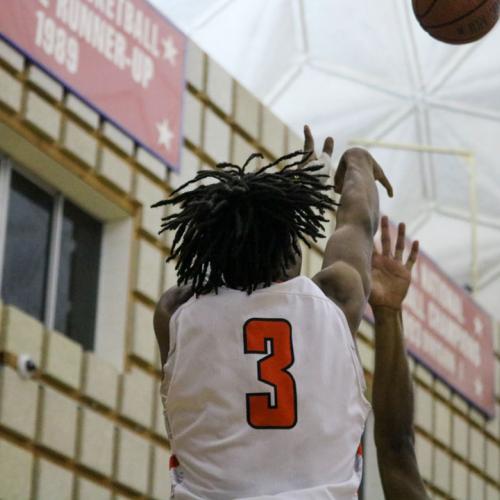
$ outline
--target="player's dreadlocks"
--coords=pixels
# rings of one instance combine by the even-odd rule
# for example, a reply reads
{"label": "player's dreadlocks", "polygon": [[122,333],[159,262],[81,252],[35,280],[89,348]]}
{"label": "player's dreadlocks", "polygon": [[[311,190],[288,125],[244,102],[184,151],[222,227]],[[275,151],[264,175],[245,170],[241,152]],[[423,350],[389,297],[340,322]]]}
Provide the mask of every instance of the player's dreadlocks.
{"label": "player's dreadlocks", "polygon": [[[229,163],[219,163],[215,171],[201,171],[192,179],[175,190],[169,199],[157,202],[151,206],[180,205],[180,211],[163,218],[160,233],[166,230],[176,230],[170,256],[167,261],[177,258],[178,286],[191,282],[193,292],[197,295],[209,293],[224,285],[251,293],[260,285],[267,286],[284,275],[288,266],[295,262],[296,256],[300,254],[299,239],[309,246],[307,238],[314,240],[324,237],[321,224],[327,220],[322,215],[336,204],[325,192],[334,187],[321,182],[323,175],[315,174],[324,165],[310,164],[302,168],[294,168],[307,160],[311,154],[298,151],[284,156],[252,173],[244,171],[249,163],[257,157],[264,158],[260,153],[253,153],[242,167]],[[287,165],[278,172],[268,173],[271,168],[284,161],[295,159],[300,156],[300,160]],[[206,185],[202,184],[191,190],[185,189],[208,178],[217,182]]]}

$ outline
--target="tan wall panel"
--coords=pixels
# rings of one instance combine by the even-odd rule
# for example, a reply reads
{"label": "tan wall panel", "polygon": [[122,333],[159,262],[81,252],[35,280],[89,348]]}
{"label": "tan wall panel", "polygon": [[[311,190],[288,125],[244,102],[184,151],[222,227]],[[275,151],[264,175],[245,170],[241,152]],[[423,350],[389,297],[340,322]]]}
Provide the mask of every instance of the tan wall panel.
{"label": "tan wall panel", "polygon": [[140,240],[139,245],[138,268],[138,275],[136,289],[141,293],[152,300],[156,301],[159,297],[161,276],[161,269],[163,262],[163,256],[161,251],[145,240]]}
{"label": "tan wall panel", "polygon": [[19,112],[21,108],[22,88],[22,84],[8,72],[0,68],[0,101],[9,108],[14,111]]}
{"label": "tan wall panel", "polygon": [[424,429],[429,432],[432,432],[433,410],[433,402],[432,398],[431,393],[421,386],[417,385],[415,388],[415,422]]}
{"label": "tan wall panel", "polygon": [[188,82],[199,90],[204,90],[205,72],[205,55],[201,49],[191,40],[188,39],[186,61],[186,77]]}
{"label": "tan wall panel", "polygon": [[151,235],[158,239],[158,231],[160,230],[161,220],[165,212],[164,208],[161,207],[151,208],[151,205],[168,197],[166,191],[143,175],[138,175],[136,181],[134,196],[142,205],[142,212],[141,227],[147,231]]}
{"label": "tan wall panel", "polygon": [[102,147],[98,171],[101,176],[125,193],[130,193],[132,182],[132,171],[129,164],[122,158],[107,147]]}
{"label": "tan wall panel", "polygon": [[151,426],[153,414],[153,399],[154,383],[155,379],[147,373],[137,368],[133,368],[132,370],[121,375],[121,390],[119,408],[120,414],[146,428]]}
{"label": "tan wall panel", "polygon": [[71,500],[72,496],[74,475],[70,470],[58,466],[47,460],[41,458],[37,460],[35,471],[36,475],[35,484],[35,498],[38,500]]}
{"label": "tan wall panel", "polygon": [[435,447],[434,458],[433,483],[446,493],[450,493],[450,474],[451,460],[449,455],[438,447]]}
{"label": "tan wall panel", "polygon": [[419,434],[415,435],[415,445],[417,462],[419,467],[420,473],[424,479],[428,480],[432,480],[433,467],[432,463],[433,451],[433,446],[432,442],[425,437]]}
{"label": "tan wall panel", "polygon": [[201,146],[202,119],[204,106],[201,101],[189,92],[185,92],[184,99],[183,121],[182,124],[184,137],[190,141],[195,146]]}
{"label": "tan wall panel", "polygon": [[233,81],[230,75],[216,62],[213,59],[209,58],[207,68],[207,85],[206,92],[210,100],[222,111],[227,115],[230,115],[232,111]]}
{"label": "tan wall panel", "polygon": [[210,109],[206,109],[205,116],[204,141],[203,143],[205,152],[217,163],[223,162],[228,160],[230,156],[230,127],[217,115]]}
{"label": "tan wall panel", "polygon": [[63,147],[76,158],[89,167],[95,167],[97,160],[97,139],[71,120],[67,120],[65,124],[63,139]]}
{"label": "tan wall panel", "polygon": [[152,491],[152,495],[155,499],[160,500],[167,498],[170,493],[171,486],[169,466],[169,462],[170,452],[163,447],[153,446],[153,472]]}
{"label": "tan wall panel", "polygon": [[[174,190],[194,178],[200,168],[200,161],[198,157],[184,145],[181,152],[181,172],[171,172],[170,177],[170,187]],[[192,184],[192,188],[196,187],[196,184]]]}
{"label": "tan wall panel", "polygon": [[113,444],[115,432],[115,426],[114,421],[88,408],[83,407],[80,409],[79,424],[80,424],[77,460],[80,464],[105,476],[110,476],[112,472],[113,462]]}
{"label": "tan wall panel", "polygon": [[34,92],[30,90],[27,95],[25,118],[30,124],[36,127],[39,131],[47,136],[52,140],[56,140],[59,136],[61,128],[61,113],[51,104]]}
{"label": "tan wall panel", "polygon": [[463,457],[467,457],[468,451],[468,432],[469,426],[466,420],[461,416],[455,413],[452,417],[452,449],[459,455]]}
{"label": "tan wall panel", "polygon": [[82,349],[81,345],[60,333],[55,331],[47,331],[45,337],[43,352],[42,371],[47,375],[55,379],[64,385],[74,389],[78,389],[80,385],[81,379]]}
{"label": "tan wall panel", "polygon": [[116,461],[115,480],[119,483],[141,493],[146,493],[148,489],[150,450],[150,443],[137,435],[123,428],[118,428],[118,438],[116,451]]}
{"label": "tan wall panel", "polygon": [[111,500],[111,490],[104,488],[89,480],[79,477],[76,482],[75,495],[75,500]]}
{"label": "tan wall panel", "polygon": [[158,349],[153,326],[153,318],[154,310],[150,307],[136,301],[133,306],[133,313],[132,344],[131,342],[132,353],[144,361],[154,366],[156,362],[157,350]]}
{"label": "tan wall panel", "polygon": [[40,366],[42,349],[43,335],[43,325],[33,318],[14,306],[4,306],[2,314],[2,325],[0,337],[0,349],[15,354],[28,354],[38,366]]}
{"label": "tan wall panel", "polygon": [[37,383],[31,380],[22,379],[11,367],[0,365],[0,424],[5,427],[28,439],[34,439],[35,435],[39,388]]}
{"label": "tan wall panel", "polygon": [[33,454],[0,438],[0,498],[7,500],[26,500],[30,498],[31,492],[31,483],[33,464]]}
{"label": "tan wall panel", "polygon": [[77,414],[78,408],[76,401],[65,396],[51,388],[42,385],[41,390],[41,407],[37,442],[41,445],[55,452],[72,459],[75,455]]}
{"label": "tan wall panel", "polygon": [[86,351],[83,358],[83,366],[82,393],[87,397],[111,409],[116,409],[118,390],[118,370],[111,364],[94,354]]}
{"label": "tan wall panel", "polygon": [[467,469],[464,464],[458,461],[453,460],[452,465],[451,484],[452,482],[451,489],[454,498],[458,500],[468,500],[467,492],[468,478],[468,474]]}
{"label": "tan wall panel", "polygon": [[259,125],[262,106],[255,96],[240,84],[236,83],[235,86],[235,100],[234,119],[251,137],[256,138],[259,136]]}

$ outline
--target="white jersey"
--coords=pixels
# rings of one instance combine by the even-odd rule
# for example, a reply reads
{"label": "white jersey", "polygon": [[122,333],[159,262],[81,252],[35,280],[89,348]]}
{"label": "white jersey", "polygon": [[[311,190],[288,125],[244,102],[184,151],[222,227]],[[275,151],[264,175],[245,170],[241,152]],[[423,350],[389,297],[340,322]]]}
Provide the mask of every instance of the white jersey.
{"label": "white jersey", "polygon": [[288,281],[257,290],[252,294],[225,288],[217,293],[192,298],[176,310],[170,321],[170,351],[165,365],[161,391],[167,430],[172,450],[173,481],[172,499],[327,499],[344,500],[356,498],[360,482],[360,458],[357,452],[370,406],[364,395],[364,376],[344,313],[307,277],[297,277]]}

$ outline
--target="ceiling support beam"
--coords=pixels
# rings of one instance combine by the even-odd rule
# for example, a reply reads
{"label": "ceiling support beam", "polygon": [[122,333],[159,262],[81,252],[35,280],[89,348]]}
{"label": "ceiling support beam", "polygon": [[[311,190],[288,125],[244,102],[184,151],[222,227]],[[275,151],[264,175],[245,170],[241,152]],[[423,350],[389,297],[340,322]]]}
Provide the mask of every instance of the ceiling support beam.
{"label": "ceiling support beam", "polygon": [[205,11],[203,11],[202,15],[195,20],[189,30],[188,35],[202,28],[210,22],[229,6],[235,0],[221,0]]}
{"label": "ceiling support beam", "polygon": [[381,82],[374,80],[370,80],[367,76],[348,69],[344,67],[337,66],[333,64],[323,60],[315,58],[311,58],[309,62],[311,68],[329,75],[361,85],[386,95],[407,101],[411,99],[411,95],[398,89],[388,87],[386,82]]}
{"label": "ceiling support beam", "polygon": [[272,107],[283,94],[293,83],[297,79],[301,73],[303,68],[304,62],[300,61],[295,64],[285,73],[282,76],[274,85],[270,92],[269,91],[263,99],[263,103],[268,107]]}

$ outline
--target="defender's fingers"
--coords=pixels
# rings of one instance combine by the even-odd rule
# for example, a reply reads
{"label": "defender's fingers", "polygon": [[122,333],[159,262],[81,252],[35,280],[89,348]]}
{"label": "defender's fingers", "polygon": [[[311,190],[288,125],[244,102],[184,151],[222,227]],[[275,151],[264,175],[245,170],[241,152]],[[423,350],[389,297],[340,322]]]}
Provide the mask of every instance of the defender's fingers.
{"label": "defender's fingers", "polygon": [[418,240],[417,240],[412,243],[412,245],[411,250],[407,261],[405,265],[407,269],[411,271],[418,257],[419,248],[419,244]]}
{"label": "defender's fingers", "polygon": [[398,232],[395,250],[395,259],[402,262],[402,258],[405,246],[405,224],[401,222],[398,226]]}
{"label": "defender's fingers", "polygon": [[332,137],[327,137],[324,142],[323,149],[323,153],[327,154],[330,158],[332,156],[334,147],[334,141]]}
{"label": "defender's fingers", "polygon": [[383,216],[381,222],[381,235],[382,251],[382,255],[386,256],[390,256],[391,252],[390,249],[391,245],[391,241],[389,229],[389,222],[387,216]]}

